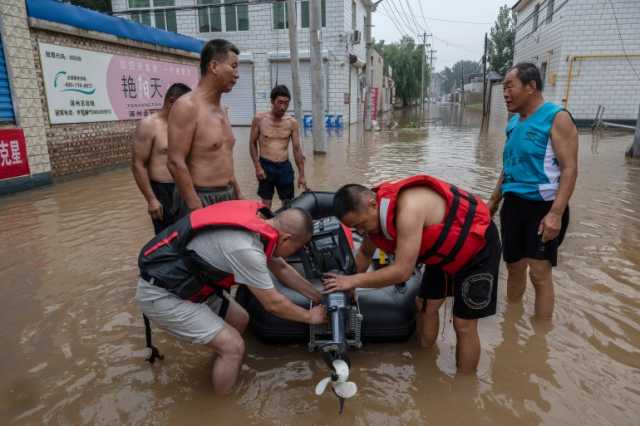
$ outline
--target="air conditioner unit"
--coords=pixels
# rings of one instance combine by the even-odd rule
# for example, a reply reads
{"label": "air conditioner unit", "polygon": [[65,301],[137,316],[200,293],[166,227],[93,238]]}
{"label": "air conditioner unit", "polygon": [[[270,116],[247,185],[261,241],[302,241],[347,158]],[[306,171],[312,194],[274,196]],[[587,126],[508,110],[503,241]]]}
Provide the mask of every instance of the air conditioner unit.
{"label": "air conditioner unit", "polygon": [[352,33],[351,38],[352,44],[358,44],[360,43],[362,38],[362,34],[361,31],[356,30]]}

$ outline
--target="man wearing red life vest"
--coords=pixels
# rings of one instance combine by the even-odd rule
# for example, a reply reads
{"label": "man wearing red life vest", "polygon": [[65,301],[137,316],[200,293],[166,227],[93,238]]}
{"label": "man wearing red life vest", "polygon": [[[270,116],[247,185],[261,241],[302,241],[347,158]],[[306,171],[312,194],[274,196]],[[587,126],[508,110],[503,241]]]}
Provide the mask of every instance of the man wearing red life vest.
{"label": "man wearing red life vest", "polygon": [[[500,257],[500,242],[497,229],[491,220],[488,208],[479,198],[454,186],[430,176],[420,175],[393,182],[383,183],[372,190],[357,184],[344,185],[336,194],[334,200],[334,213],[346,226],[354,228],[365,236],[356,258],[358,274],[348,276],[326,275],[324,284],[327,291],[349,290],[355,288],[374,288],[397,284],[409,280],[418,262],[427,265],[420,294],[425,300],[422,314],[423,326],[420,338],[422,346],[429,347],[435,343],[439,327],[438,311],[447,296],[454,296],[453,323],[457,338],[456,358],[459,373],[473,372],[477,367],[480,355],[480,343],[477,328],[477,319],[496,314],[497,285]],[[395,256],[395,261],[390,265],[372,272],[366,272],[376,247]]]}
{"label": "man wearing red life vest", "polygon": [[[298,307],[275,289],[269,272],[273,273],[283,284],[295,289],[315,302],[320,302],[320,294],[313,286],[282,259],[298,251],[312,236],[312,222],[310,216],[301,209],[289,209],[273,217],[259,202],[244,200],[222,202],[196,210],[162,231],[142,248],[138,260],[140,271],[136,300],[145,315],[156,325],[177,336],[193,343],[206,345],[218,353],[211,373],[215,394],[228,394],[235,384],[244,354],[244,342],[241,335],[248,323],[248,313],[224,291],[234,284],[245,284],[267,311],[284,319],[312,324],[322,323],[325,318],[325,307],[317,306],[309,310]],[[146,345],[152,349],[151,363],[160,354],[151,343],[149,327]]]}

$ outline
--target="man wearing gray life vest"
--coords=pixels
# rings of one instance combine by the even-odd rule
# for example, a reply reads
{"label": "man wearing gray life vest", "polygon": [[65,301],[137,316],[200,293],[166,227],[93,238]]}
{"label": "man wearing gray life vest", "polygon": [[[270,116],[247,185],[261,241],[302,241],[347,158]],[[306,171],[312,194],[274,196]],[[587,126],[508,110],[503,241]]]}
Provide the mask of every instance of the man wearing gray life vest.
{"label": "man wearing gray life vest", "polygon": [[506,128],[507,140],[504,147],[503,170],[488,205],[492,214],[496,212],[503,197],[504,201],[500,212],[504,259],[508,270],[507,295],[509,302],[520,302],[524,294],[527,281],[527,268],[535,291],[535,317],[543,320],[552,318],[554,306],[554,291],[551,268],[557,265],[558,248],[563,241],[569,222],[569,200],[573,192],[577,177],[578,132],[570,114],[557,105],[544,101],[541,90],[543,84],[537,67],[530,63],[521,63],[516,65],[507,73],[503,82],[505,103],[509,112],[514,113]]}
{"label": "man wearing gray life vest", "polygon": [[[248,313],[225,292],[234,284],[245,285],[268,312],[285,319],[312,324],[324,323],[326,313],[323,306],[316,306],[309,310],[298,307],[275,289],[269,272],[273,273],[283,284],[298,291],[314,302],[320,302],[320,293],[292,267],[282,259],[296,253],[312,236],[312,220],[304,210],[290,208],[274,217],[259,202],[239,200],[222,202],[196,210],[162,231],[142,248],[138,260],[140,275],[135,299],[146,317],[158,326],[180,338],[210,347],[217,353],[211,376],[215,394],[228,394],[235,384],[244,354],[244,342],[241,335],[248,323]],[[152,351],[149,361],[162,357],[152,344],[149,324],[147,320],[147,345]]]}
{"label": "man wearing gray life vest", "polygon": [[[487,206],[476,196],[431,176],[419,175],[393,182],[386,182],[372,189],[356,184],[345,185],[336,194],[334,200],[334,214],[347,226],[355,229],[365,237],[356,256],[357,274],[349,276],[326,275],[324,284],[327,291],[345,291],[360,287],[376,288],[393,285],[409,280],[418,262],[427,265],[420,293],[424,299],[422,316],[423,326],[420,338],[422,346],[429,347],[435,343],[439,327],[438,311],[447,296],[454,296],[453,323],[457,338],[456,359],[459,373],[468,373],[476,370],[480,355],[480,342],[477,327],[478,319],[496,313],[497,285],[500,257],[500,242],[496,226],[492,223]],[[375,247],[395,255],[395,261],[390,265],[372,272],[367,272]]]}

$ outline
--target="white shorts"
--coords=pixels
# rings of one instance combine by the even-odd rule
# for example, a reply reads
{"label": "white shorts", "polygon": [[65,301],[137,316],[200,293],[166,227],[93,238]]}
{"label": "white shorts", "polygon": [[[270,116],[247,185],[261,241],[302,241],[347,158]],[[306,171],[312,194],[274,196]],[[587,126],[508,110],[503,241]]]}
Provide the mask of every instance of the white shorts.
{"label": "white shorts", "polygon": [[[222,306],[223,299],[219,296],[214,294],[204,303],[194,303],[190,301],[181,299],[168,291],[158,286],[151,284],[140,277],[135,298],[143,313],[157,326],[180,338],[184,339],[196,344],[208,344],[222,329],[225,323],[223,318],[218,315]],[[226,292],[224,297],[229,298]]]}

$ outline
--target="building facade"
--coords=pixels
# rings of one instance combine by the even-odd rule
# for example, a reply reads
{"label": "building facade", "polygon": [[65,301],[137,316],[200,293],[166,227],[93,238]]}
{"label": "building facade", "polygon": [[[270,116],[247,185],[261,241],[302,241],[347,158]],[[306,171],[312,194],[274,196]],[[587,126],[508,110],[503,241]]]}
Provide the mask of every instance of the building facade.
{"label": "building facade", "polygon": [[[276,83],[291,86],[291,73],[286,1],[252,1],[236,5],[232,0],[112,0],[113,14],[136,20],[143,23],[205,40],[216,38],[222,38],[233,42],[241,51],[240,79],[229,98],[232,125],[249,125],[255,112],[268,110],[270,106],[270,90]],[[362,119],[364,76],[363,68],[366,63],[364,32],[366,7],[370,6],[369,0],[322,0],[322,46],[326,80],[327,102],[325,109],[328,114],[341,115],[344,122],[354,123]],[[297,1],[298,35],[303,113],[310,114],[313,101],[311,95],[311,77],[309,36],[309,0]]]}
{"label": "building facade", "polygon": [[520,0],[512,7],[517,17],[514,56],[514,63],[526,61],[536,63],[540,69],[544,80],[543,89],[545,99],[568,108],[580,125],[589,124],[595,117],[599,105],[605,107],[604,120],[631,124],[636,121],[640,99],[640,8],[640,2],[636,0],[613,0],[609,1],[593,0]]}

